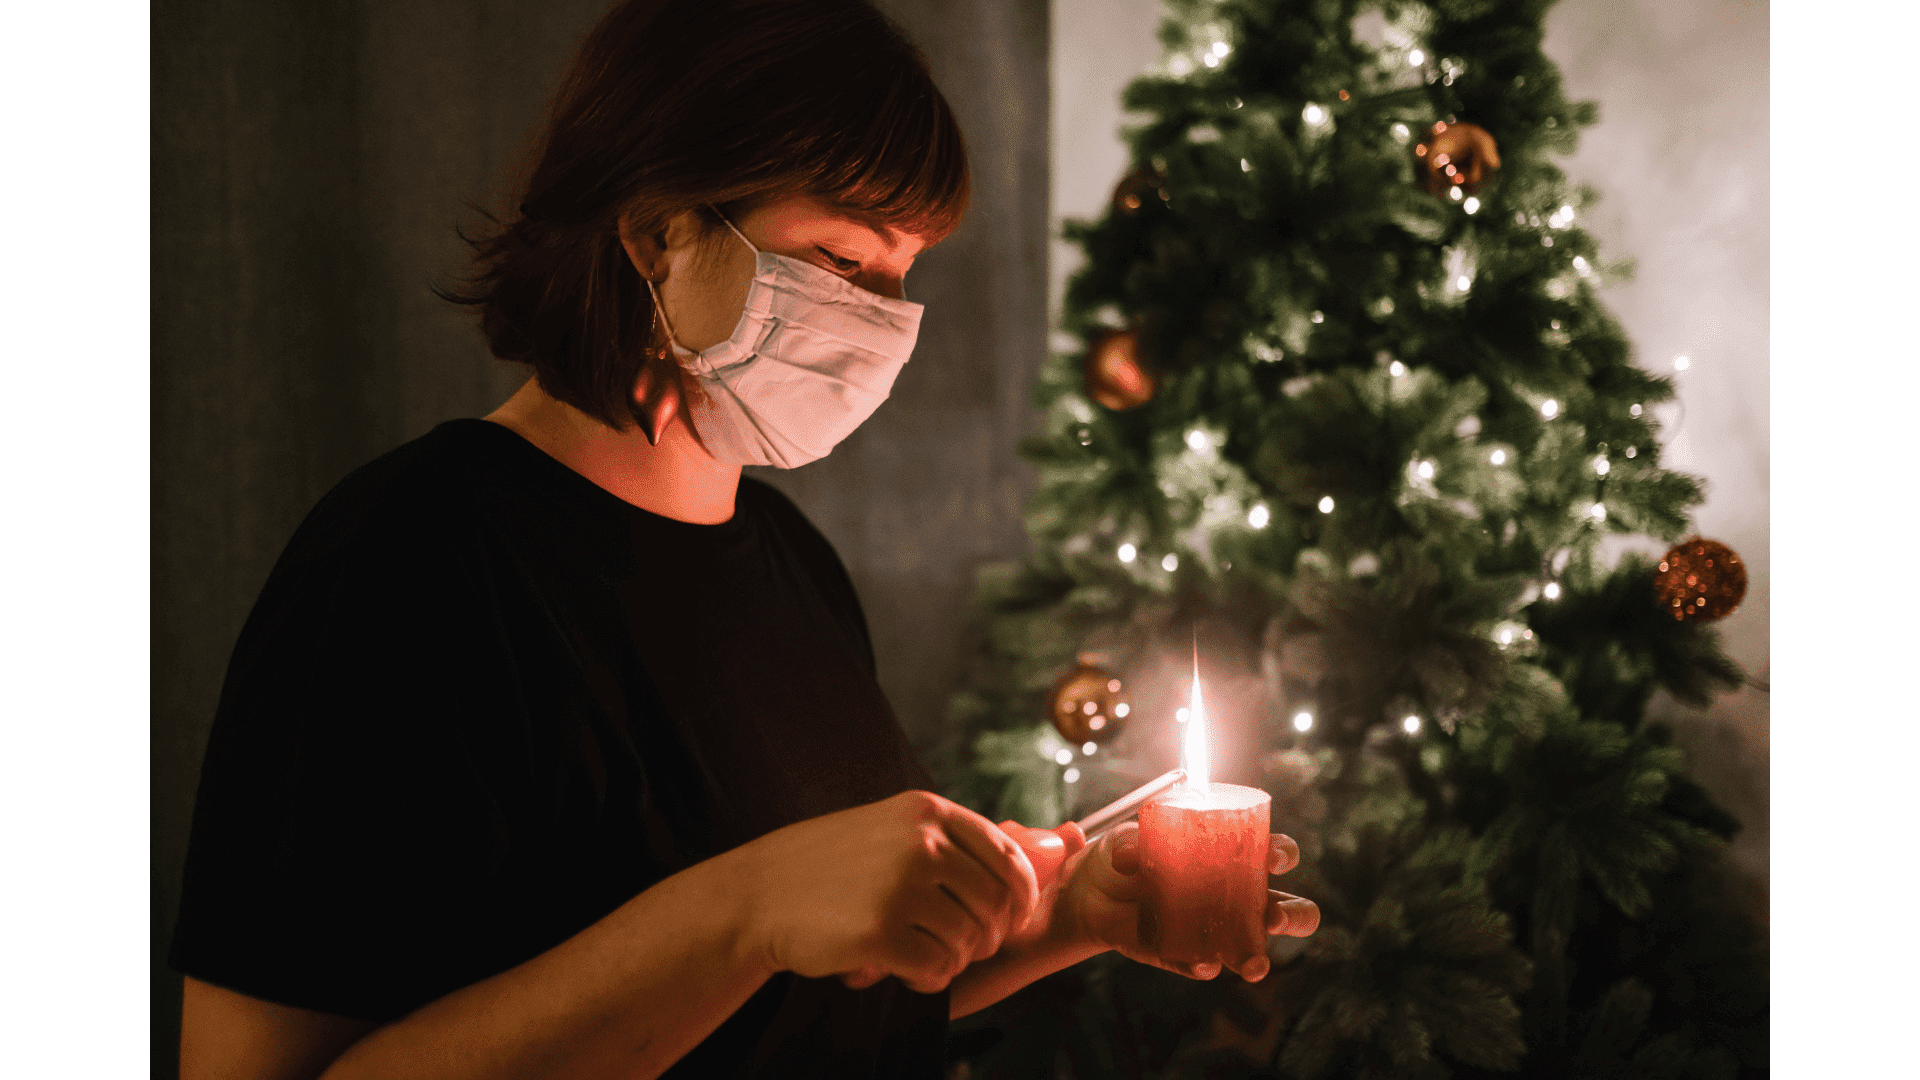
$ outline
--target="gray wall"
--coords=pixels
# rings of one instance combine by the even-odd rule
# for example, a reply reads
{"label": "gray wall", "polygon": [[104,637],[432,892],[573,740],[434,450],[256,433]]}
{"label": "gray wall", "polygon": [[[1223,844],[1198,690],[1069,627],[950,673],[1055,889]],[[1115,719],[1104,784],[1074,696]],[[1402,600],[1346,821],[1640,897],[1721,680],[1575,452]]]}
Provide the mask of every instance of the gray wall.
{"label": "gray wall", "polygon": [[[154,1076],[174,1076],[180,979],[164,967],[200,756],[230,647],[274,559],[307,509],[351,468],[449,418],[484,414],[511,393],[521,375],[487,357],[474,329],[427,288],[460,268],[463,251],[451,231],[468,201],[492,205],[554,78],[607,0],[338,0],[301,4],[165,0],[153,7],[153,634],[152,883]],[[965,225],[915,267],[908,288],[929,307],[920,345],[887,406],[829,459],[773,480],[796,497],[841,551],[868,607],[887,689],[916,739],[928,740],[957,674],[957,640],[972,567],[1020,551],[1019,512],[1030,483],[1012,448],[1029,423],[1025,389],[1044,349],[1048,26],[1045,0],[895,0],[883,3],[923,46],[970,139],[976,196]]]}
{"label": "gray wall", "polygon": [[[1750,584],[1745,604],[1721,624],[1730,654],[1763,686],[1769,674],[1769,432],[1768,5],[1762,0],[1561,0],[1547,18],[1544,50],[1561,68],[1569,98],[1599,102],[1601,119],[1563,166],[1574,180],[1594,186],[1601,201],[1582,222],[1608,257],[1637,259],[1637,278],[1605,294],[1646,368],[1672,374],[1674,357],[1686,354],[1692,365],[1677,376],[1678,402],[1661,410],[1669,466],[1706,478],[1708,498],[1695,517],[1701,534],[1727,542],[1749,562]],[[1100,214],[1126,162],[1119,95],[1124,84],[1162,55],[1155,34],[1164,10],[1161,0],[1055,0],[1053,8],[1053,148],[1051,186],[1053,222]],[[1672,723],[1698,777],[1746,825],[1731,854],[1763,919],[1767,913],[1769,704],[1767,692],[1751,686],[1700,712],[1658,698],[1650,713]],[[1051,294],[1057,307],[1063,279],[1081,262],[1078,250],[1057,240],[1052,247]]]}

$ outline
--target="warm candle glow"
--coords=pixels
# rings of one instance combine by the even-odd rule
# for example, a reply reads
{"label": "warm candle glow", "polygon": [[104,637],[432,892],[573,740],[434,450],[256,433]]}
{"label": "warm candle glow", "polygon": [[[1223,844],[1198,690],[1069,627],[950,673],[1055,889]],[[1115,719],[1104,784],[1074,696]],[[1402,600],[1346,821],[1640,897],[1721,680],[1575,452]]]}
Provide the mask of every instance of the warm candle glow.
{"label": "warm candle glow", "polygon": [[1182,764],[1187,774],[1187,782],[1190,787],[1202,791],[1206,790],[1210,782],[1210,768],[1205,719],[1196,657],[1194,677],[1188,721],[1185,726],[1182,754]]}

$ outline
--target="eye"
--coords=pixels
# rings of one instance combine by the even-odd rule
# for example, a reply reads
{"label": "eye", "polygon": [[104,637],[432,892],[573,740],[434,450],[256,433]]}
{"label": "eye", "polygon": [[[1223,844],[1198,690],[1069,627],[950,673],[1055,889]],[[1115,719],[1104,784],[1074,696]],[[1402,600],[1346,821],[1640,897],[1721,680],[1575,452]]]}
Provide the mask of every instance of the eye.
{"label": "eye", "polygon": [[859,269],[861,264],[857,261],[844,258],[816,244],[816,249],[822,256],[826,258],[834,270],[843,273],[850,273]]}

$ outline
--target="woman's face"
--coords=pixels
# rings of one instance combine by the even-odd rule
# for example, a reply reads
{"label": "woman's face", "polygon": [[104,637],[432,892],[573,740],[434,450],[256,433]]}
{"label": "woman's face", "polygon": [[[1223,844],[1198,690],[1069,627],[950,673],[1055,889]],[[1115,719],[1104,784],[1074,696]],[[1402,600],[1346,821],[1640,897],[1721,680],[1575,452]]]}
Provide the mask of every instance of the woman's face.
{"label": "woman's face", "polygon": [[[919,237],[862,224],[812,196],[796,195],[766,202],[732,222],[755,248],[813,264],[877,295],[898,299],[904,297],[904,277],[925,244]],[[731,335],[742,312],[754,270],[754,253],[724,228],[703,237],[690,213],[668,226],[665,275],[659,287],[677,342],[695,352],[719,344]]]}

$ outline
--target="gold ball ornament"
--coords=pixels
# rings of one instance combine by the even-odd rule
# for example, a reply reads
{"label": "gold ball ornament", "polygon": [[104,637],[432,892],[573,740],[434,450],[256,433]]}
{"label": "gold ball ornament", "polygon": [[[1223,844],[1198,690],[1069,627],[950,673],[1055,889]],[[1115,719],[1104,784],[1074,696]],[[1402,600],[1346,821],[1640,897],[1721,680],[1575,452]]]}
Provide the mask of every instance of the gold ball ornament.
{"label": "gold ball ornament", "polygon": [[1132,330],[1106,330],[1090,340],[1084,366],[1084,386],[1088,397],[1109,409],[1122,411],[1138,407],[1151,399],[1156,391],[1155,379],[1142,363],[1139,355],[1137,337]]}
{"label": "gold ball ornament", "polygon": [[1151,200],[1165,201],[1167,197],[1164,178],[1154,169],[1142,168],[1128,172],[1117,184],[1112,195],[1112,206],[1117,213],[1132,216]]}
{"label": "gold ball ornament", "polygon": [[1450,188],[1459,188],[1463,195],[1476,195],[1490,180],[1501,165],[1495,140],[1486,130],[1470,123],[1440,121],[1434,124],[1432,128],[1415,146],[1416,172],[1424,189],[1431,195],[1446,197]]}
{"label": "gold ball ornament", "polygon": [[1747,587],[1747,574],[1743,561],[1725,544],[1696,537],[1671,549],[1658,565],[1654,587],[1660,606],[1678,620],[1712,621],[1732,613],[1743,598]]}
{"label": "gold ball ornament", "polygon": [[1049,694],[1051,719],[1062,738],[1075,744],[1107,742],[1116,736],[1125,725],[1130,706],[1122,681],[1110,672],[1084,660],[1056,680]]}

